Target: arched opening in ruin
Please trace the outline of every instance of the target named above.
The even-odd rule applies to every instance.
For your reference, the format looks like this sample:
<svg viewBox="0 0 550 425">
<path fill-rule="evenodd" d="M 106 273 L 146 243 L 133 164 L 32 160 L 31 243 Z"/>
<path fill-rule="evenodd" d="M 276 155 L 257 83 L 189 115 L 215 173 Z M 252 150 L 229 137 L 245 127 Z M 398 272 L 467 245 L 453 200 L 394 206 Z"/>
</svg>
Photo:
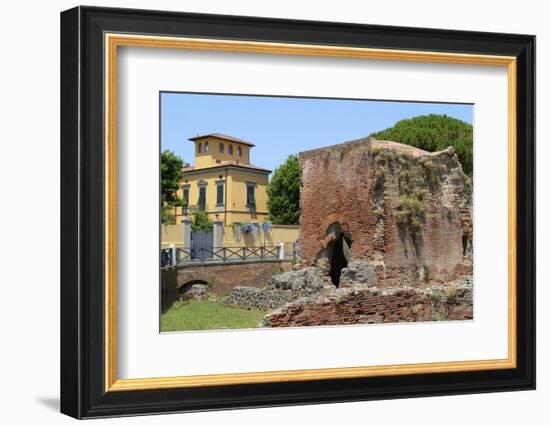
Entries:
<svg viewBox="0 0 550 425">
<path fill-rule="evenodd" d="M 191 280 L 179 287 L 179 297 L 180 301 L 185 301 L 193 298 L 200 299 L 204 297 L 208 294 L 208 282 L 201 280 Z"/>
<path fill-rule="evenodd" d="M 329 274 L 332 282 L 337 288 L 340 283 L 341 272 L 343 268 L 347 267 L 351 257 L 351 237 L 348 233 L 344 231 L 340 223 L 332 223 L 327 231 L 327 235 L 330 239 L 327 245 L 327 250 L 329 265 Z"/>
<path fill-rule="evenodd" d="M 180 286 L 178 290 L 180 294 L 183 294 L 190 290 L 194 285 L 203 285 L 204 287 L 208 287 L 208 282 L 201 280 L 194 279 L 187 282 Z"/>
</svg>

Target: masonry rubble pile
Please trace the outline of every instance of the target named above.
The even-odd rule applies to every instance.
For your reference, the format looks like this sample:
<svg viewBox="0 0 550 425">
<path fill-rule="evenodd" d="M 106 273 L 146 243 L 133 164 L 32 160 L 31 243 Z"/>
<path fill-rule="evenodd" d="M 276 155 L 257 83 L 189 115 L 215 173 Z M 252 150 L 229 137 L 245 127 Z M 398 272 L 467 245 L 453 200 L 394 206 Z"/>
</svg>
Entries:
<svg viewBox="0 0 550 425">
<path fill-rule="evenodd" d="M 341 270 L 340 283 L 339 287 L 343 288 L 347 286 L 357 285 L 366 286 L 376 286 L 378 283 L 378 278 L 375 266 L 373 266 L 369 261 L 351 261 L 346 267 Z"/>
<path fill-rule="evenodd" d="M 301 298 L 282 307 L 266 315 L 260 323 L 260 327 L 283 327 L 360 324 L 454 320 L 473 319 L 472 289 L 470 284 L 465 281 L 461 280 L 445 285 L 422 288 L 404 287 L 398 288 L 356 287 L 342 288 L 326 292 L 324 296 L 313 299 Z"/>
<path fill-rule="evenodd" d="M 194 284 L 185 292 L 182 294 L 182 298 L 185 299 L 203 299 L 208 297 L 209 293 L 208 288 L 206 284 Z"/>
<path fill-rule="evenodd" d="M 467 276 L 452 282 L 420 288 L 407 286 L 383 288 L 377 287 L 377 277 L 374 266 L 366 261 L 351 261 L 346 268 L 342 269 L 342 287 L 337 288 L 329 283 L 316 267 L 310 267 L 273 276 L 264 288 L 240 286 L 234 288 L 225 300 L 226 303 L 252 309 L 275 310 L 265 316 L 259 324 L 263 327 L 285 327 L 340 324 L 385 323 L 404 321 L 459 320 L 473 319 L 472 288 L 471 277 Z"/>
</svg>

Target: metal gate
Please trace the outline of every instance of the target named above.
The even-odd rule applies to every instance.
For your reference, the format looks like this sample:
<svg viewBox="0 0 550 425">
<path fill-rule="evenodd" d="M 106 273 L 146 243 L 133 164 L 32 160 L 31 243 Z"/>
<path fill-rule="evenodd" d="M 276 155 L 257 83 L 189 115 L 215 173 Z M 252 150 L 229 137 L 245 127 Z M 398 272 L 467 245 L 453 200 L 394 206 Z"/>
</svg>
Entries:
<svg viewBox="0 0 550 425">
<path fill-rule="evenodd" d="M 191 240 L 192 246 L 191 255 L 191 259 L 200 259 L 203 261 L 206 259 L 212 258 L 213 246 L 213 232 L 196 231 L 191 233 Z"/>
</svg>

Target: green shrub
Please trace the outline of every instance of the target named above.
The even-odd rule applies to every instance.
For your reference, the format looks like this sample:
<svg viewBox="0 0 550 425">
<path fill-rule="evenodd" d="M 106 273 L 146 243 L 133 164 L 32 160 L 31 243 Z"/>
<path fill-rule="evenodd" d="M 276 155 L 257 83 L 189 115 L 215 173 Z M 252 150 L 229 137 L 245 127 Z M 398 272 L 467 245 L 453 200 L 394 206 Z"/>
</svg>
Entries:
<svg viewBox="0 0 550 425">
<path fill-rule="evenodd" d="M 423 203 L 417 198 L 403 195 L 398 198 L 400 199 L 396 208 L 395 219 L 398 226 L 404 231 L 408 232 L 414 242 L 418 241 L 422 233 L 422 229 L 425 218 L 425 208 Z"/>
<path fill-rule="evenodd" d="M 192 217 L 193 221 L 191 226 L 193 231 L 204 231 L 209 232 L 213 230 L 213 223 L 210 219 L 207 213 L 203 211 L 198 211 L 194 213 L 193 212 Z"/>
</svg>

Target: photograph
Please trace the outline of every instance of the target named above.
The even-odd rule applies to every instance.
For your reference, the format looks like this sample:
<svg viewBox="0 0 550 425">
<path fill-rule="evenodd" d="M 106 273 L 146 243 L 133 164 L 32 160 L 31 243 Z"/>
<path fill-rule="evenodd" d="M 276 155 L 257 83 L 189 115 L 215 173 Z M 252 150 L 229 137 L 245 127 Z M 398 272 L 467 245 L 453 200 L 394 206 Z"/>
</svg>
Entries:
<svg viewBox="0 0 550 425">
<path fill-rule="evenodd" d="M 160 332 L 173 332 L 263 328 L 282 328 L 473 320 L 473 262 L 474 104 L 354 99 L 160 91 L 159 95 L 160 194 L 159 198 Z"/>
</svg>

